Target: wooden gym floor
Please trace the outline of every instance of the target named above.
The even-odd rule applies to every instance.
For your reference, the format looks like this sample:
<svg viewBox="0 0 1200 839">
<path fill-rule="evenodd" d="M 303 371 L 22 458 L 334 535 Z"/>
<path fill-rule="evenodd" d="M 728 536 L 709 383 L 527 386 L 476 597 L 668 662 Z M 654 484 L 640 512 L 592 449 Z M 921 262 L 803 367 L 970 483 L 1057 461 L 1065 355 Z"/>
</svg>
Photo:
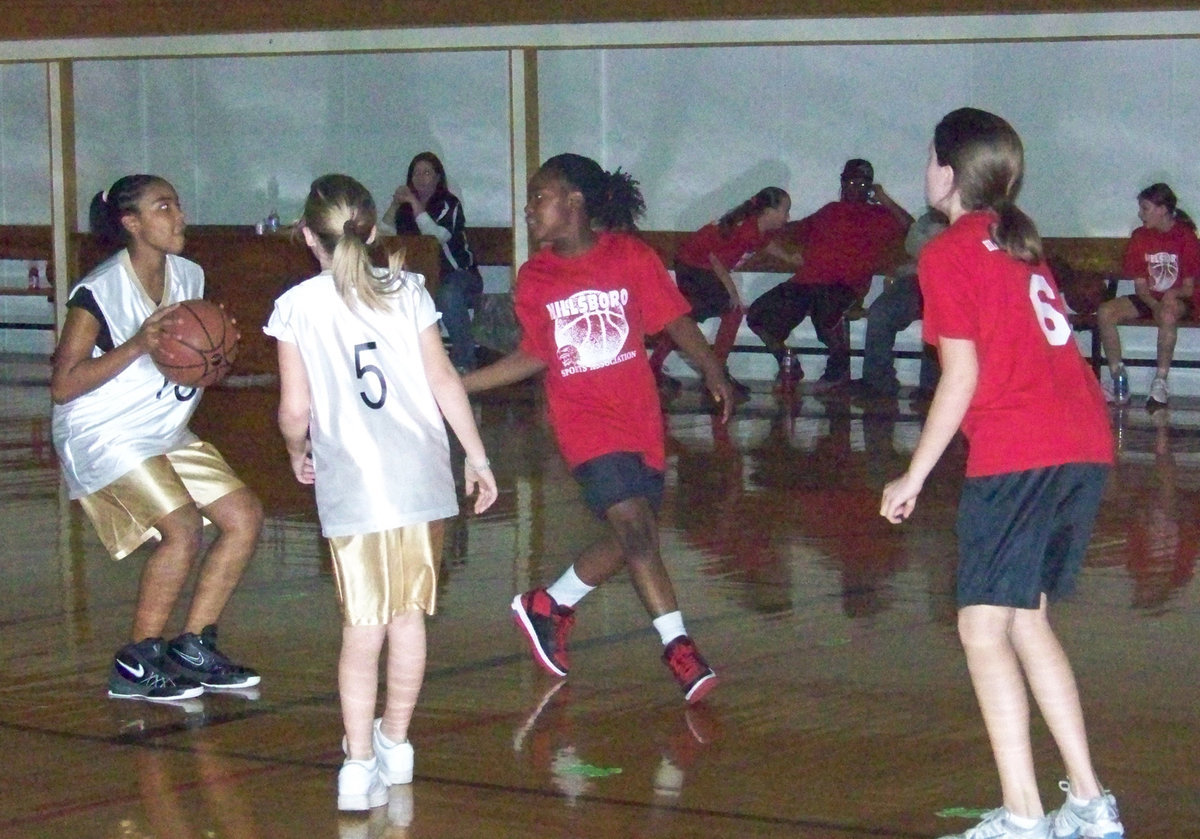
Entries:
<svg viewBox="0 0 1200 839">
<path fill-rule="evenodd" d="M 910 401 L 874 406 L 804 396 L 790 412 L 764 391 L 722 431 L 687 391 L 670 407 L 668 493 L 661 516 L 663 548 L 691 631 L 724 680 L 704 705 L 687 710 L 660 660 L 657 637 L 623 576 L 595 593 L 579 609 L 571 678 L 560 684 L 535 669 L 509 617 L 512 594 L 553 578 L 599 530 L 582 506 L 527 390 L 487 397 L 478 411 L 502 490 L 493 512 L 451 524 L 437 616 L 429 623 L 429 671 L 412 729 L 418 768 L 413 786 L 392 788 L 390 806 L 367 815 L 338 816 L 333 798 L 341 732 L 334 680 L 340 622 L 324 547 L 307 498 L 291 483 L 270 411 L 271 387 L 210 390 L 196 424 L 261 488 L 269 515 L 257 556 L 222 620 L 222 647 L 263 672 L 261 689 L 168 705 L 107 699 L 104 686 L 112 654 L 126 639 L 141 557 L 110 562 L 78 509 L 64 500 L 49 441 L 46 365 L 10 356 L 0 360 L 0 674 L 0 837 L 196 839 L 380 837 L 931 837 L 963 829 L 1000 800 L 990 754 L 953 625 L 953 517 L 962 468 L 961 447 L 944 459 L 911 522 L 894 528 L 877 516 L 879 488 L 902 469 L 919 433 L 921 416 Z M 1131 838 L 1180 839 L 1200 832 L 1197 687 L 1200 681 L 1200 588 L 1194 569 L 1200 546 L 1200 402 L 1178 399 L 1171 411 L 1149 416 L 1138 406 L 1116 414 L 1122 448 L 1077 593 L 1054 610 L 1082 690 L 1097 770 L 1116 794 Z M 1059 761 L 1043 725 L 1035 716 L 1035 743 L 1045 804 L 1058 806 Z"/>
</svg>

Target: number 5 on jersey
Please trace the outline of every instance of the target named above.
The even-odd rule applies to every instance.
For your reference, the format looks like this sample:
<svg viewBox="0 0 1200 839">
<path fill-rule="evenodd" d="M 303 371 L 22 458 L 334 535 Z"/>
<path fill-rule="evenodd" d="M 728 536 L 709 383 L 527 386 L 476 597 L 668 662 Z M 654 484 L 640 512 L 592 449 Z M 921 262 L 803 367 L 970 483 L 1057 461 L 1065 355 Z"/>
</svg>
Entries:
<svg viewBox="0 0 1200 839">
<path fill-rule="evenodd" d="M 361 399 L 370 409 L 378 409 L 382 407 L 386 399 L 387 393 L 387 385 L 383 372 L 377 365 L 363 362 L 363 355 L 368 352 L 376 350 L 377 346 L 374 341 L 354 345 L 355 368 L 356 376 L 363 384 L 363 388 L 360 392 Z M 377 380 L 378 398 L 373 400 L 369 394 L 370 389 L 365 380 L 369 376 Z"/>
</svg>

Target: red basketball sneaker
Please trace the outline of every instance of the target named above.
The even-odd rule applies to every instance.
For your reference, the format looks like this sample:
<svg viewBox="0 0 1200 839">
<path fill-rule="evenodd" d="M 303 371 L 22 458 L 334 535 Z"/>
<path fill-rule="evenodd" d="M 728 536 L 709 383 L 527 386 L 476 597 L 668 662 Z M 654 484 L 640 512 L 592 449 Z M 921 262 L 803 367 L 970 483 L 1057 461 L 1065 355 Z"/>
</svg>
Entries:
<svg viewBox="0 0 1200 839">
<path fill-rule="evenodd" d="M 685 635 L 672 640 L 666 647 L 663 654 L 663 659 L 684 692 L 686 701 L 690 704 L 700 702 L 717 683 L 717 676 L 704 659 L 691 639 Z"/>
<path fill-rule="evenodd" d="M 513 598 L 512 607 L 515 621 L 528 638 L 534 658 L 546 670 L 556 676 L 566 676 L 569 668 L 569 659 L 567 649 L 567 639 L 575 620 L 574 609 L 557 604 L 544 588 L 537 588 Z"/>
</svg>

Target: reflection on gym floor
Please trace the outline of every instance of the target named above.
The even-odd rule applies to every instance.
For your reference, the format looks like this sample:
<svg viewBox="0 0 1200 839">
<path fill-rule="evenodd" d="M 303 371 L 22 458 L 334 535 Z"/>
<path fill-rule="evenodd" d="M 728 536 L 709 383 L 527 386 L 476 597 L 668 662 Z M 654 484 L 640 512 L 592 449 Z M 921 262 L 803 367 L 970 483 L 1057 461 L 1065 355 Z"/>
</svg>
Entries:
<svg viewBox="0 0 1200 839">
<path fill-rule="evenodd" d="M 263 673 L 261 687 L 170 704 L 108 700 L 104 688 L 113 650 L 125 640 L 141 556 L 110 562 L 77 507 L 64 500 L 49 439 L 48 367 L 25 358 L 0 358 L 0 507 L 4 686 L 0 687 L 0 837 L 156 837 L 178 839 L 273 837 L 930 837 L 964 829 L 999 800 L 990 753 L 954 628 L 954 518 L 964 453 L 959 443 L 933 474 L 912 520 L 896 528 L 877 516 L 880 487 L 903 469 L 920 432 L 923 405 L 909 398 L 870 404 L 835 396 L 779 401 L 764 384 L 726 427 L 712 420 L 693 389 L 673 400 L 667 413 L 669 486 L 662 513 L 663 549 L 689 622 L 723 681 L 706 701 L 688 709 L 659 662 L 659 645 L 629 585 L 601 588 L 579 608 L 570 680 L 554 681 L 532 664 L 507 610 L 513 593 L 552 578 L 599 531 L 554 449 L 535 390 L 519 387 L 477 402 L 502 492 L 489 514 L 452 521 L 447 533 L 438 615 L 429 623 L 429 672 L 413 725 L 417 777 L 411 787 L 392 787 L 388 806 L 362 815 L 338 815 L 333 799 L 341 735 L 335 681 L 340 621 L 327 557 L 306 490 L 293 483 L 272 419 L 275 395 L 269 386 L 212 389 L 195 423 L 262 495 L 270 516 L 257 555 L 222 621 L 222 646 Z M 1200 400 L 1177 399 L 1170 410 L 1113 412 L 1121 450 L 1077 593 L 1058 607 L 1056 623 L 1078 673 L 1096 766 L 1119 797 L 1130 837 L 1180 839 L 1200 824 L 1196 689 L 1200 681 L 1200 583 Z M 1038 766 L 1054 766 L 1054 747 L 1039 720 L 1034 729 Z M 1056 775 L 1039 777 L 1048 807 L 1059 802 Z"/>
</svg>

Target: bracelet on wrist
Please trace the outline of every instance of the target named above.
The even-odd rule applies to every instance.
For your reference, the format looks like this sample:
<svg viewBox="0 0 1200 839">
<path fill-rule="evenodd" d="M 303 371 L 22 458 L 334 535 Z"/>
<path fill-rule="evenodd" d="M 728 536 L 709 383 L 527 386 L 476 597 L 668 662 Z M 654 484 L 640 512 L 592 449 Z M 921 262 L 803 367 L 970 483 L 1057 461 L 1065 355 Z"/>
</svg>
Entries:
<svg viewBox="0 0 1200 839">
<path fill-rule="evenodd" d="M 472 462 L 468 460 L 467 463 L 477 472 L 486 470 L 490 470 L 490 459 L 485 458 L 483 462 L 478 464 Z"/>
</svg>

